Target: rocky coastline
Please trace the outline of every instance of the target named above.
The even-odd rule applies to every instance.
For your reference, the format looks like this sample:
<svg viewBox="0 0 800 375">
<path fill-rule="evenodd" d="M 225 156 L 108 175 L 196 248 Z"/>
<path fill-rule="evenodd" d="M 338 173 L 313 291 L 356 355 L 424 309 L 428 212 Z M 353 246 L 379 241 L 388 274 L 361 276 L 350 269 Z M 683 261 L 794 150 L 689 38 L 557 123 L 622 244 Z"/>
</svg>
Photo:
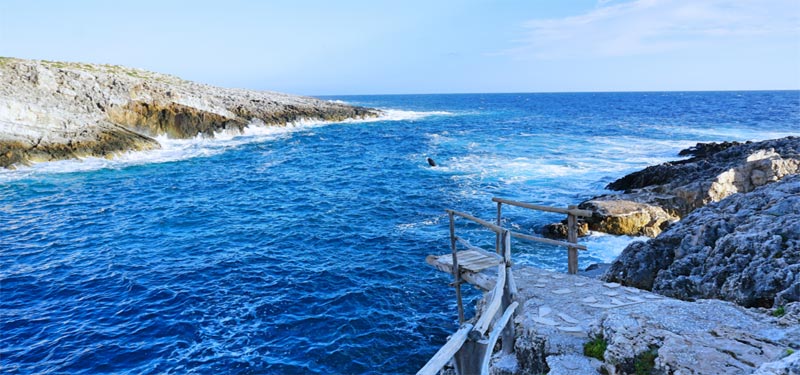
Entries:
<svg viewBox="0 0 800 375">
<path fill-rule="evenodd" d="M 698 209 L 670 227 L 657 237 L 646 242 L 635 242 L 627 247 L 604 275 L 603 279 L 652 291 L 664 295 L 685 300 L 708 298 L 727 300 L 743 306 L 772 308 L 800 301 L 800 175 L 791 175 L 782 180 L 747 193 L 736 194 Z"/>
<path fill-rule="evenodd" d="M 309 120 L 334 121 L 375 117 L 381 114 L 377 110 L 281 93 L 221 88 L 183 80 L 173 76 L 113 65 L 54 62 L 0 57 L 0 168 L 11 168 L 36 162 L 76 158 L 88 156 L 111 157 L 122 152 L 161 148 L 155 137 L 163 135 L 173 138 L 211 137 L 220 132 L 240 133 L 250 124 L 282 126 L 296 121 Z"/>
<path fill-rule="evenodd" d="M 498 374 L 800 374 L 800 173 L 800 137 L 786 137 L 781 139 L 742 143 L 733 142 L 701 144 L 681 152 L 691 158 L 650 167 L 612 182 L 607 188 L 622 191 L 584 201 L 579 207 L 597 212 L 582 224 L 585 231 L 651 236 L 651 240 L 631 243 L 603 273 L 602 268 L 580 275 L 563 275 L 524 266 L 515 270 L 521 307 L 515 320 L 516 344 L 514 357 L 496 357 L 491 372 Z M 564 229 L 559 222 L 544 230 L 556 236 Z"/>
<path fill-rule="evenodd" d="M 699 143 L 695 146 L 681 151 L 678 156 L 692 156 L 688 159 L 675 161 L 652 166 L 625 176 L 609 184 L 607 189 L 621 192 L 594 197 L 579 204 L 579 208 L 596 211 L 594 215 L 581 223 L 582 234 L 595 231 L 618 235 L 644 236 L 655 237 L 671 225 L 695 210 L 712 202 L 717 202 L 733 194 L 750 192 L 759 187 L 779 180 L 788 175 L 800 173 L 800 137 L 792 137 L 754 142 Z M 554 223 L 543 228 L 543 234 L 550 237 L 563 237 L 566 232 L 564 223 Z"/>
</svg>

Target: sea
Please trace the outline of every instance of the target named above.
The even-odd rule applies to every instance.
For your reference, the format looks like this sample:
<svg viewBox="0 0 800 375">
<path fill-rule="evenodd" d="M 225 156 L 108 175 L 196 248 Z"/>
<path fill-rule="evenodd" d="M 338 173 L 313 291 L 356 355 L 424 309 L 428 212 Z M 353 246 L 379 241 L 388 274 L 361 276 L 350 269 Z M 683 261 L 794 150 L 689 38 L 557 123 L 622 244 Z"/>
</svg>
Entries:
<svg viewBox="0 0 800 375">
<path fill-rule="evenodd" d="M 321 99 L 383 109 L 381 118 L 333 123 L 302 121 L 283 127 L 250 127 L 243 133 L 185 140 L 161 138 L 162 150 L 127 153 L 111 159 L 95 158 L 43 163 L 0 172 L 0 369 L 5 374 L 401 374 L 417 372 L 458 327 L 455 293 L 449 276 L 425 264 L 426 255 L 449 253 L 448 208 L 491 220 L 496 216 L 492 196 L 562 208 L 606 192 L 607 183 L 649 165 L 679 159 L 676 153 L 699 142 L 762 140 L 800 134 L 800 91 L 752 91 L 748 92 L 666 92 L 330 96 Z M 511 253 L 515 264 L 566 272 L 566 251 L 554 246 L 514 240 Z M 579 240 L 590 249 L 579 256 L 579 268 L 614 260 L 627 244 L 642 238 L 594 234 Z M 503 226 L 535 235 L 543 225 L 565 219 L 560 215 L 509 207 L 504 210 Z M 474 245 L 493 250 L 495 234 L 467 221 L 457 220 L 456 233 Z M 464 285 L 468 318 L 481 292 Z"/>
</svg>

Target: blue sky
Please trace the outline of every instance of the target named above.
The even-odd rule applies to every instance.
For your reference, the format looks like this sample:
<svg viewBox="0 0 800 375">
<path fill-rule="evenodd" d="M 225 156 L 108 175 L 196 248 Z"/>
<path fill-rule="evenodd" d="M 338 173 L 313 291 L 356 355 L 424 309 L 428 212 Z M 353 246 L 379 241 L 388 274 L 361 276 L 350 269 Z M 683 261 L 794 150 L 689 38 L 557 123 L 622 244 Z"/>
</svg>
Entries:
<svg viewBox="0 0 800 375">
<path fill-rule="evenodd" d="M 394 1 L 318 1 L 314 0 L 274 1 L 63 1 L 3 0 L 0 4 L 0 56 L 118 64 L 162 72 L 209 84 L 312 95 L 337 94 L 699 90 L 800 89 L 800 3 L 796 0 L 734 1 L 723 0 L 553 1 L 534 0 Z"/>
</svg>

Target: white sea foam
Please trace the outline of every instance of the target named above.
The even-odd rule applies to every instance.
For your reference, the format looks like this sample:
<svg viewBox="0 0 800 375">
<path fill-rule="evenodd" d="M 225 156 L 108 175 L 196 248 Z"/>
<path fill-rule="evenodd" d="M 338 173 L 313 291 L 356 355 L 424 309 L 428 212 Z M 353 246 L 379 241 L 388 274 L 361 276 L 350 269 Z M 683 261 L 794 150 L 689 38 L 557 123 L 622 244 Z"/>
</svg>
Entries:
<svg viewBox="0 0 800 375">
<path fill-rule="evenodd" d="M 460 147 L 468 154 L 439 160 L 437 171 L 455 174 L 454 179 L 483 181 L 488 180 L 495 180 L 504 184 L 515 184 L 544 179 L 570 176 L 596 179 L 598 176 L 619 174 L 625 171 L 676 159 L 678 150 L 691 146 L 693 142 L 679 141 L 657 140 L 629 137 L 594 137 L 590 142 L 575 142 L 574 149 L 567 149 L 562 145 L 556 150 L 546 146 L 540 148 L 538 152 L 531 153 L 537 146 L 528 146 L 523 143 L 498 145 L 475 142 L 468 137 L 462 138 L 457 135 L 447 134 L 428 134 L 429 153 L 435 154 L 437 149 L 448 143 L 448 147 Z M 553 140 L 551 144 L 558 145 L 557 140 Z"/>
<path fill-rule="evenodd" d="M 750 129 L 719 127 L 708 127 L 704 128 L 696 127 L 686 127 L 666 126 L 653 126 L 655 128 L 669 132 L 673 132 L 702 137 L 697 142 L 728 141 L 759 141 L 782 138 L 789 136 L 800 136 L 800 131 L 767 131 L 759 129 Z M 695 142 L 691 142 L 690 146 L 693 146 Z"/>
<path fill-rule="evenodd" d="M 635 241 L 645 241 L 650 238 L 644 237 L 618 236 L 596 232 L 592 232 L 589 236 L 580 238 L 579 243 L 587 246 L 588 251 L 581 251 L 579 255 L 579 268 L 583 269 L 594 263 L 610 263 L 617 259 L 626 246 Z M 538 245 L 541 247 L 532 251 L 523 251 L 512 255 L 515 259 L 516 264 L 540 267 L 557 271 L 566 268 L 566 255 L 563 255 L 563 250 L 545 245 Z"/>
<path fill-rule="evenodd" d="M 87 157 L 76 159 L 37 163 L 30 166 L 21 166 L 15 170 L 0 169 L 0 182 L 17 180 L 40 174 L 83 172 L 104 169 L 117 169 L 135 165 L 171 162 L 193 158 L 213 156 L 235 147 L 250 143 L 264 142 L 289 137 L 294 133 L 332 124 L 348 124 L 387 121 L 411 121 L 438 115 L 452 115 L 448 112 L 440 111 L 423 112 L 388 109 L 381 109 L 381 115 L 375 118 L 352 119 L 336 122 L 317 120 L 299 120 L 283 126 L 271 126 L 257 120 L 252 122 L 240 132 L 239 130 L 217 132 L 211 137 L 199 135 L 190 139 L 174 139 L 163 136 L 154 137 L 161 145 L 161 149 L 145 151 L 131 151 L 118 154 L 111 158 Z"/>
<path fill-rule="evenodd" d="M 591 236 L 583 237 L 580 242 L 586 245 L 588 249 L 585 255 L 604 263 L 609 263 L 614 261 L 621 253 L 628 244 L 637 241 L 645 241 L 649 239 L 648 237 L 621 236 L 605 234 L 598 232 L 592 232 Z"/>
</svg>

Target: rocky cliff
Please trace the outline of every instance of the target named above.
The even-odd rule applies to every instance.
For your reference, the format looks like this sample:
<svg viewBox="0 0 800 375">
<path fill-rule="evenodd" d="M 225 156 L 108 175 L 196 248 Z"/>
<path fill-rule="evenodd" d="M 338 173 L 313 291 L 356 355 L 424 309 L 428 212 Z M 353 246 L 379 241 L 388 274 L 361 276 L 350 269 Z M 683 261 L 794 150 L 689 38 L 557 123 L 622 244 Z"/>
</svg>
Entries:
<svg viewBox="0 0 800 375">
<path fill-rule="evenodd" d="M 250 124 L 281 125 L 300 120 L 338 121 L 350 118 L 375 117 L 379 112 L 375 110 L 280 93 L 220 88 L 187 81 L 172 76 L 118 66 L 26 60 L 0 57 L 0 167 L 10 168 L 16 164 L 91 156 L 108 157 L 123 151 L 160 148 L 159 144 L 153 137 L 164 134 L 177 138 L 190 138 L 198 135 L 211 136 L 219 132 L 240 132 Z"/>
<path fill-rule="evenodd" d="M 800 175 L 791 175 L 778 182 L 758 188 L 752 192 L 736 194 L 696 210 L 655 238 L 645 242 L 635 242 L 627 247 L 604 275 L 605 280 L 618 282 L 680 299 L 712 298 L 732 301 L 744 306 L 770 307 L 800 301 Z"/>
<path fill-rule="evenodd" d="M 680 155 L 692 155 L 689 159 L 660 164 L 625 176 L 607 186 L 608 189 L 622 191 L 622 193 L 605 195 L 580 203 L 579 208 L 592 210 L 596 213 L 586 221 L 587 229 L 618 235 L 641 235 L 655 237 L 669 225 L 679 220 L 694 210 L 712 202 L 716 202 L 735 193 L 748 192 L 766 184 L 777 181 L 785 176 L 800 172 L 800 137 L 789 137 L 781 139 L 742 143 L 730 142 L 701 144 L 686 150 L 681 151 Z M 545 228 L 545 234 L 558 237 L 563 225 L 557 224 Z"/>
</svg>

